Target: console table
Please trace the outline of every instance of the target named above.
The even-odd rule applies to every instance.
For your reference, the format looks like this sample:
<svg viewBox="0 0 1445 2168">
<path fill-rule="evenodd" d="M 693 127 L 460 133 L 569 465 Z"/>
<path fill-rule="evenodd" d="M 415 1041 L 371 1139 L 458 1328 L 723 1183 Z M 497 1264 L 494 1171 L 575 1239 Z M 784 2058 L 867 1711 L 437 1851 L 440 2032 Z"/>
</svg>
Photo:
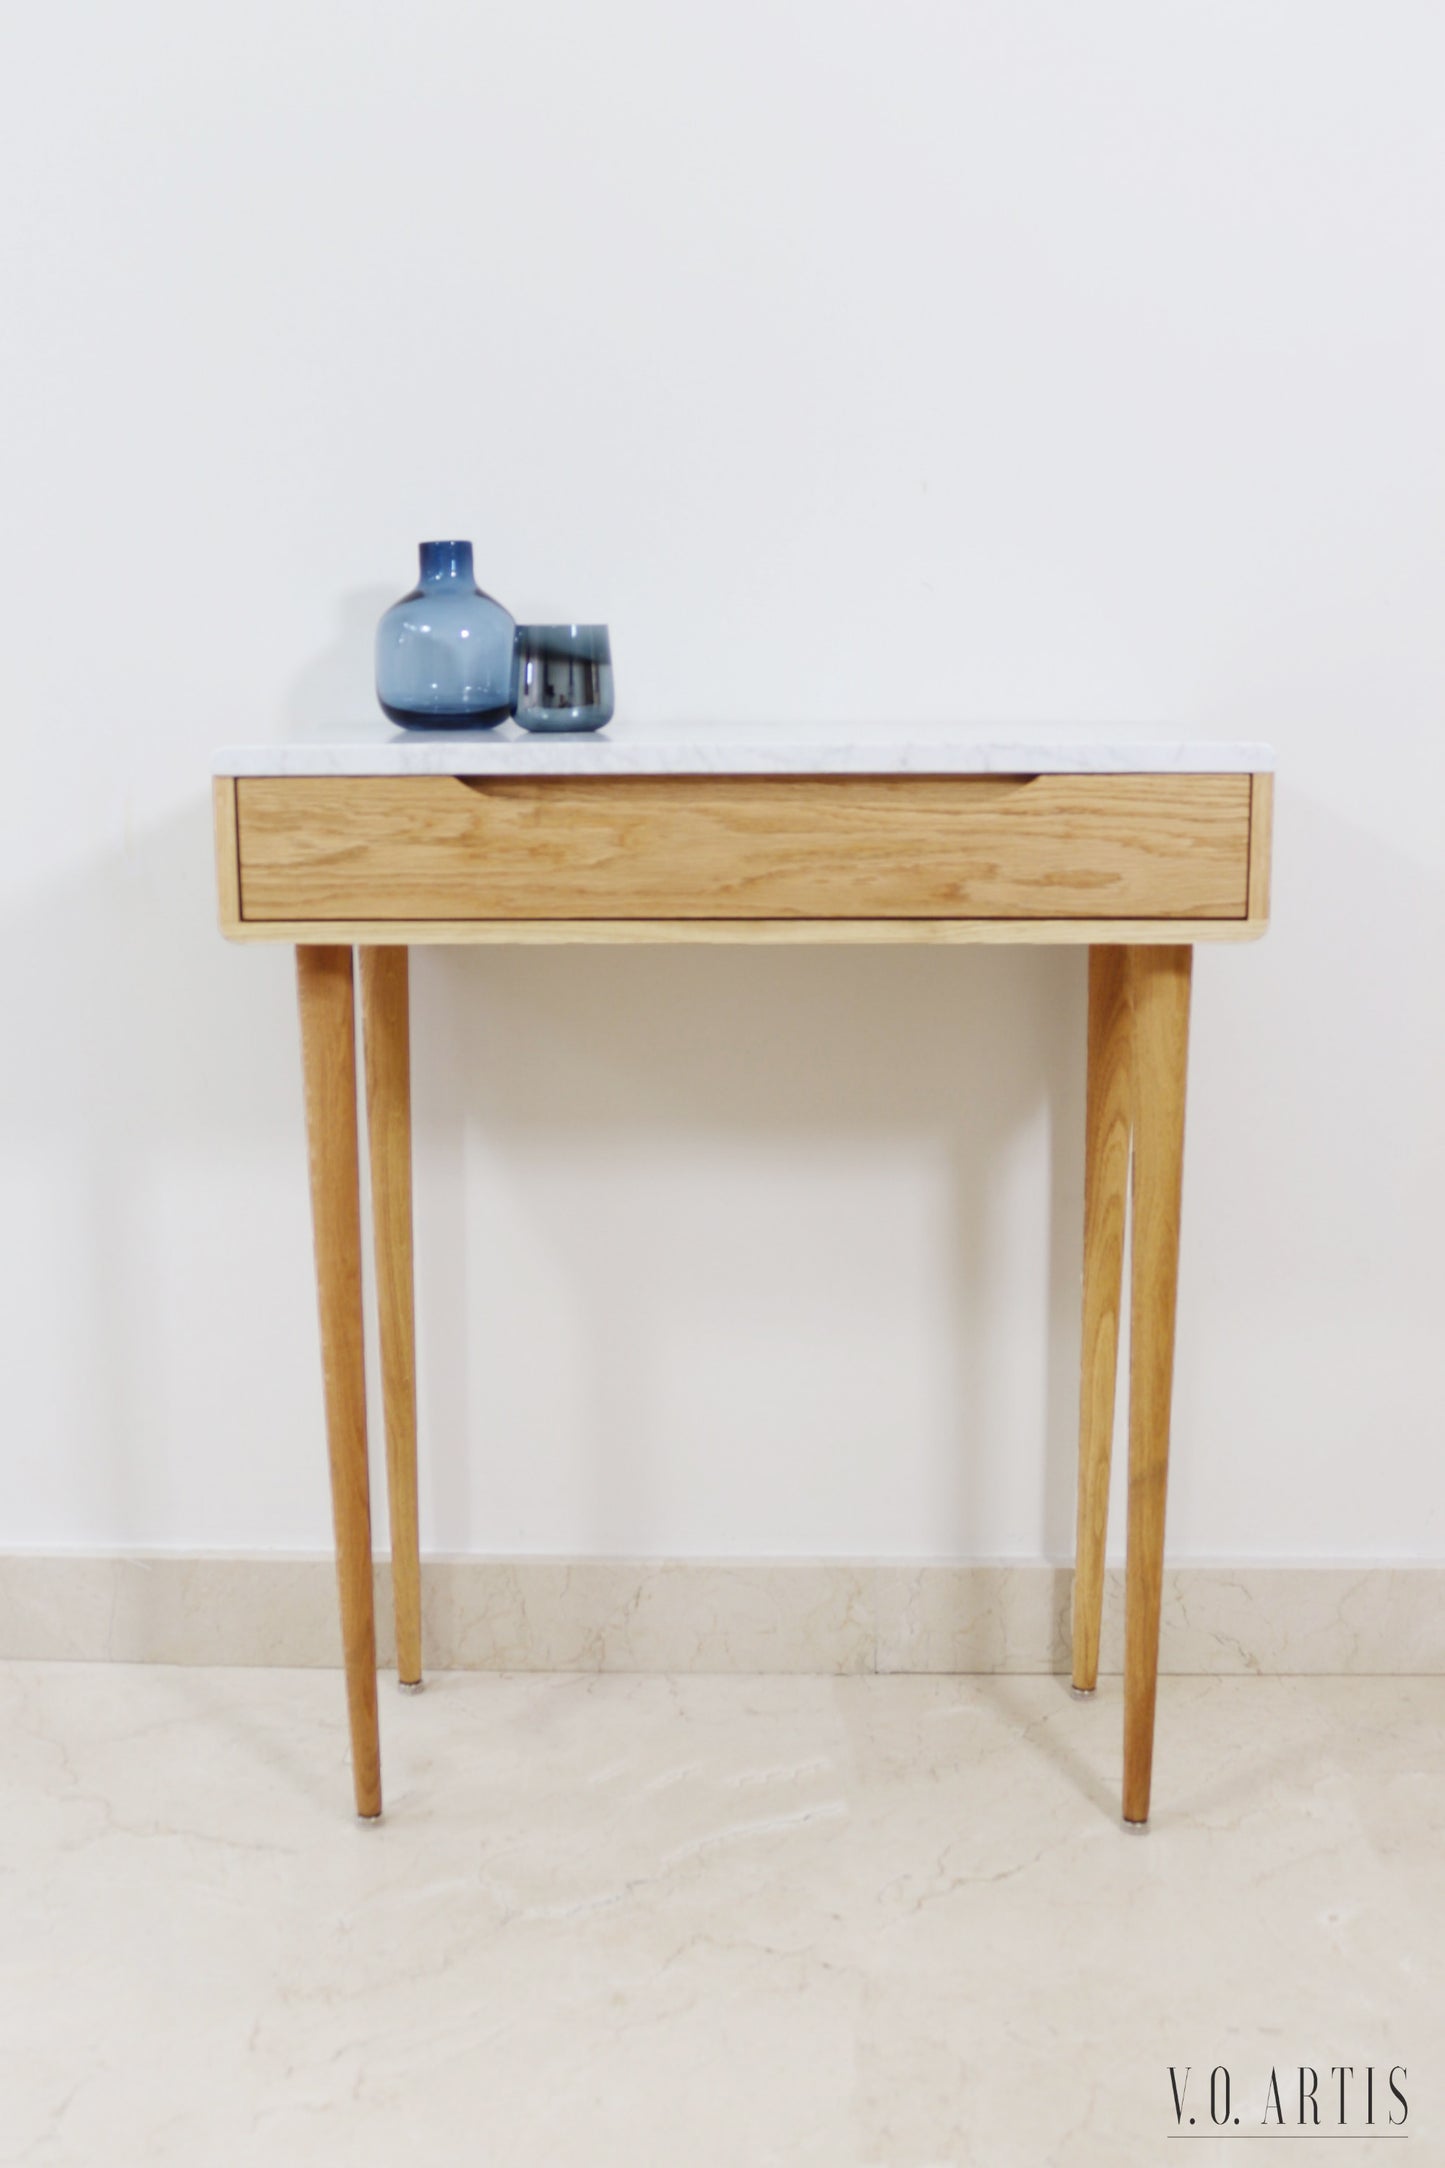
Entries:
<svg viewBox="0 0 1445 2168">
<path fill-rule="evenodd" d="M 1138 1829 L 1149 1819 L 1173 1361 L 1192 945 L 1256 938 L 1267 926 L 1273 757 L 1267 746 L 1174 742 L 1133 730 L 1108 741 L 1067 729 L 991 740 L 977 731 L 614 727 L 599 737 L 528 738 L 509 725 L 498 732 L 400 732 L 376 722 L 217 756 L 214 797 L 221 927 L 230 939 L 295 944 L 329 1458 L 356 1805 L 366 1821 L 381 1813 L 363 1342 L 354 972 L 359 959 L 399 1683 L 421 1685 L 411 1194 L 408 947 L 415 943 L 662 942 L 1075 943 L 1089 946 L 1080 1444 L 1072 1673 L 1075 1692 L 1092 1694 L 1097 1680 L 1126 1207 L 1132 1212 L 1123 1820 Z"/>
</svg>

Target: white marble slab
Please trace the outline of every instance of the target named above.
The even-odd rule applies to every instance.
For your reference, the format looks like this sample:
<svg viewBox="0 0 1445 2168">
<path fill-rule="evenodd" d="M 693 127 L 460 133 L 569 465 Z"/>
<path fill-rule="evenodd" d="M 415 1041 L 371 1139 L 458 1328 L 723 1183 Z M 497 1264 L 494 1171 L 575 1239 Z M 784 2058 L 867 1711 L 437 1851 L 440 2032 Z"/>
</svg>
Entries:
<svg viewBox="0 0 1445 2168">
<path fill-rule="evenodd" d="M 1069 1672 L 1072 1571 L 1062 1563 L 874 1560 L 515 1558 L 427 1558 L 423 1570 L 427 1667 L 442 1670 L 868 1674 Z M 334 1667 L 341 1659 L 333 1561 L 322 1556 L 0 1554 L 0 1660 Z M 1160 1664 L 1164 1674 L 1396 1675 L 1445 1679 L 1445 1565 L 1347 1564 L 1165 1566 Z M 1101 1669 L 1117 1674 L 1123 1654 L 1123 1570 L 1111 1567 L 1106 1578 Z M 394 1662 L 388 1566 L 377 1565 L 377 1660 Z"/>
<path fill-rule="evenodd" d="M 590 735 L 528 735 L 511 722 L 490 730 L 401 730 L 379 715 L 353 724 L 303 730 L 287 740 L 223 748 L 215 757 L 214 772 L 222 776 L 591 775 L 984 774 L 1272 771 L 1276 758 L 1268 745 L 1227 740 L 1186 740 L 1149 725 L 1088 726 L 872 725 L 799 723 L 659 725 L 620 720 Z"/>
<path fill-rule="evenodd" d="M 1120 1691 L 1074 1703 L 1057 1679 L 447 1676 L 413 1701 L 381 1684 L 389 1820 L 360 1830 L 349 1815 L 344 1702 L 335 1674 L 58 1663 L 0 1667 L 5 1836 L 4 2158 L 36 2168 L 187 2168 L 195 2162 L 313 2168 L 390 2168 L 399 2160 L 587 2168 L 961 2163 L 1190 2168 L 1160 2147 L 1179 2127 L 1229 2168 L 1268 2163 L 1209 2142 L 1210 2066 L 1228 2060 L 1240 2135 L 1257 2136 L 1275 2064 L 1290 2138 L 1367 2137 L 1363 2063 L 1374 2057 L 1373 2134 L 1416 2139 L 1400 2168 L 1426 2168 L 1445 2000 L 1438 1931 L 1445 1894 L 1445 1682 L 1422 1679 L 1170 1679 L 1163 1682 L 1152 1835 L 1118 1831 Z M 1320 2128 L 1293 2123 L 1294 2062 L 1315 2051 Z M 1343 2168 L 1317 2146 L 1283 2168 Z M 1346 2082 L 1327 2066 L 1348 2045 L 1356 2059 Z M 1189 2092 L 1177 2127 L 1169 2065 Z"/>
</svg>

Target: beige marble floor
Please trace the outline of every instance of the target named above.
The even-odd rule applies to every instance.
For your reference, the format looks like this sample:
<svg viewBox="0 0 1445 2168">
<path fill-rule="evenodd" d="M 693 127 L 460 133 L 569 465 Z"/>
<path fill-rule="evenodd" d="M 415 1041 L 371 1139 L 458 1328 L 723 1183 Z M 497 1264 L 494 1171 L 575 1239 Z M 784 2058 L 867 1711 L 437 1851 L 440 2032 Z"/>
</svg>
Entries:
<svg viewBox="0 0 1445 2168">
<path fill-rule="evenodd" d="M 1214 2064 L 1232 2069 L 1242 2131 L 1257 2128 L 1270 2068 L 1405 2065 L 1414 2168 L 1445 2158 L 1445 1679 L 1167 1679 L 1162 1686 L 1155 1826 L 1143 1839 L 1117 1823 L 1118 1684 L 1080 1705 L 1052 1678 L 439 1677 L 418 1699 L 383 1691 L 388 1819 L 371 1829 L 350 1818 L 339 1682 L 328 1673 L 15 1664 L 0 1669 L 0 2161 L 36 2168 L 311 2168 L 452 2168 L 711 2168 L 1170 2163 L 1170 2065 L 1193 2065 L 1192 2110 Z M 1329 2168 L 1380 2155 L 1362 2136 L 1329 2144 Z M 1202 2163 L 1239 2157 L 1195 2128 Z"/>
</svg>

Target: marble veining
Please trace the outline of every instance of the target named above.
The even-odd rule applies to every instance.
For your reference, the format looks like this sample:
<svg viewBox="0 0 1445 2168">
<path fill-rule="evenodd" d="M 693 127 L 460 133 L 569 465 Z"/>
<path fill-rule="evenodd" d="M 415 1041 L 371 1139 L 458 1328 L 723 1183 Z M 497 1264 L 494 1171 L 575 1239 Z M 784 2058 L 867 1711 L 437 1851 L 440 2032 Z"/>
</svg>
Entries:
<svg viewBox="0 0 1445 2168">
<path fill-rule="evenodd" d="M 214 756 L 214 773 L 223 776 L 486 776 L 529 775 L 1008 774 L 1156 772 L 1267 772 L 1275 768 L 1274 750 L 1265 744 L 1219 739 L 1182 739 L 1163 726 L 1047 724 L 1025 726 L 814 723 L 667 725 L 619 721 L 586 737 L 536 737 L 510 723 L 494 730 L 399 730 L 379 715 L 355 723 L 308 726 L 289 738 L 224 748 Z"/>
<path fill-rule="evenodd" d="M 538 1559 L 428 1558 L 422 1578 L 427 1664 L 434 1670 L 865 1674 L 870 1672 L 1061 1673 L 1069 1670 L 1070 1567 L 1036 1562 L 954 1564 L 851 1560 Z M 340 1662 L 333 1561 L 321 1557 L 0 1555 L 0 1657 L 198 1664 L 331 1665 Z M 1165 1568 L 1160 1662 L 1165 1672 L 1228 1674 L 1445 1674 L 1445 1569 L 1423 1565 L 1179 1566 Z M 1123 1650 L 1123 1576 L 1117 1568 L 1107 1576 L 1101 1660 L 1106 1671 L 1118 1670 Z M 379 1659 L 392 1662 L 390 1572 L 378 1562 L 376 1598 Z"/>
<path fill-rule="evenodd" d="M 0 2162 L 55 2168 L 394 2168 L 398 2161 L 559 2168 L 1159 2168 L 1175 2128 L 1169 2065 L 1230 2066 L 1242 2113 L 1257 2122 L 1270 2066 L 1407 2065 L 1414 2159 L 1438 2160 L 1444 2142 L 1432 2047 L 1445 2033 L 1445 1680 L 1164 1679 L 1154 1820 L 1144 1840 L 1117 1829 L 1118 1685 L 1081 1704 L 1056 1679 L 445 1677 L 414 1699 L 382 1695 L 387 1818 L 364 1830 L 350 1817 L 343 1696 L 335 1673 L 1 1665 Z"/>
</svg>

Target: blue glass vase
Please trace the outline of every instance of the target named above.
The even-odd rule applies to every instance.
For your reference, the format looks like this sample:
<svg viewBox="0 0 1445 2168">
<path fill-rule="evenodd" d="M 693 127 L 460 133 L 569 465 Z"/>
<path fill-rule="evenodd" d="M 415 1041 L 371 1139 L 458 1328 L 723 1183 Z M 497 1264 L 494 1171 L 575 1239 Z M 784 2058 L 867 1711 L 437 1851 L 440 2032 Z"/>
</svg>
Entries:
<svg viewBox="0 0 1445 2168">
<path fill-rule="evenodd" d="M 418 585 L 385 613 L 378 626 L 376 646 L 376 687 L 381 706 L 390 720 L 408 727 L 491 727 L 510 713 L 515 625 L 506 609 L 476 587 L 471 542 L 430 541 L 419 545 L 420 571 Z"/>
</svg>

